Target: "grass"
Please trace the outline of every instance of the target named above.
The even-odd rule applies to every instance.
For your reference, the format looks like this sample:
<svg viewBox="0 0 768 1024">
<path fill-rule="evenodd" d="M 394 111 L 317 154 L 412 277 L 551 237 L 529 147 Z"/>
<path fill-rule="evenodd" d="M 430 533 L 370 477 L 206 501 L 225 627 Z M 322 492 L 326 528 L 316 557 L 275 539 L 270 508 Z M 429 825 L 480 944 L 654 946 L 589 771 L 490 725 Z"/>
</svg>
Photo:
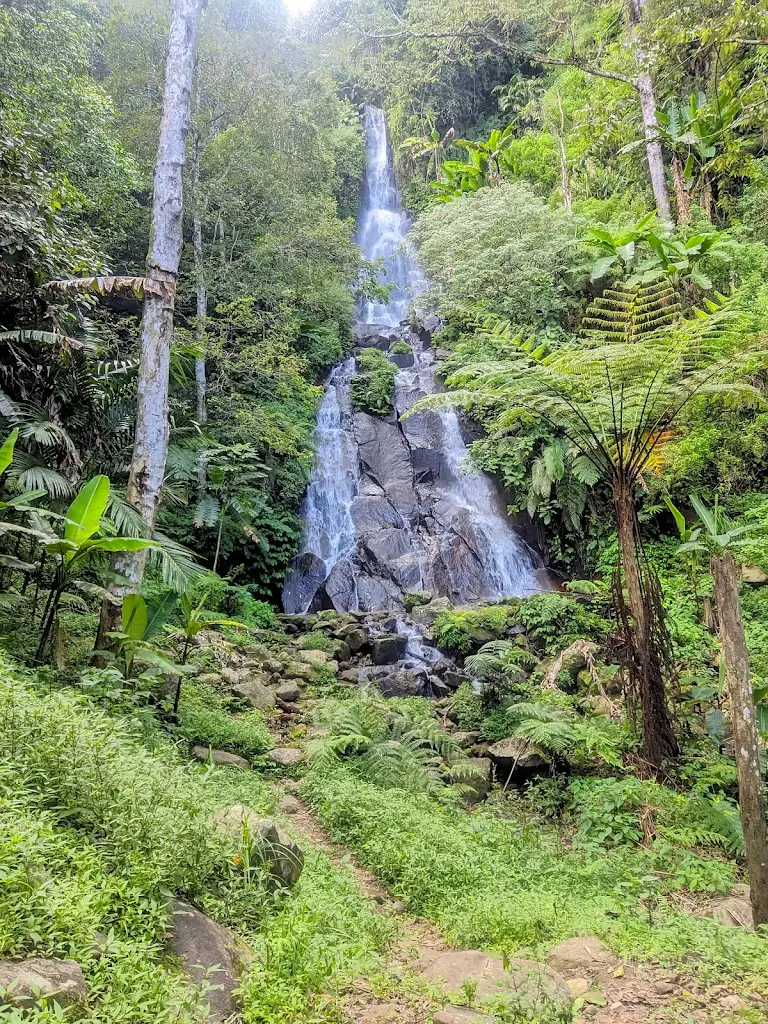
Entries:
<svg viewBox="0 0 768 1024">
<path fill-rule="evenodd" d="M 306 847 L 306 867 L 297 888 L 288 893 L 272 893 L 261 875 L 246 878 L 236 863 L 238 840 L 225 837 L 211 823 L 216 809 L 242 802 L 262 814 L 274 812 L 275 796 L 259 774 L 186 763 L 158 729 L 151 752 L 138 741 L 128 722 L 105 712 L 90 699 L 65 687 L 45 693 L 35 690 L 32 677 L 0 657 L 0 957 L 49 956 L 74 958 L 83 968 L 90 990 L 88 1020 L 98 1024 L 189 1024 L 205 1019 L 205 993 L 189 987 L 163 947 L 167 899 L 174 894 L 188 899 L 215 919 L 235 929 L 254 951 L 253 965 L 242 981 L 244 1019 L 251 1024 L 275 1024 L 288 1020 L 314 1023 L 339 1020 L 342 990 L 355 975 L 380 972 L 380 955 L 391 935 L 392 924 L 374 912 L 345 869 L 333 866 L 325 855 Z M 55 1008 L 39 1007 L 8 1018 L 38 1024 L 69 1019 Z M 105 948 L 96 956 L 94 934 L 106 936 Z"/>
<path fill-rule="evenodd" d="M 663 878 L 654 872 L 654 855 L 637 847 L 577 851 L 566 848 L 556 830 L 501 816 L 490 807 L 472 815 L 440 806 L 428 797 L 375 788 L 342 772 L 309 775 L 305 790 L 334 840 L 345 843 L 415 913 L 428 917 L 459 947 L 489 949 L 505 955 L 527 954 L 540 958 L 553 945 L 571 936 L 598 934 L 620 954 L 693 968 L 702 980 L 733 980 L 765 990 L 768 976 L 768 947 L 762 937 L 676 912 L 665 898 Z"/>
<path fill-rule="evenodd" d="M 264 753 L 274 745 L 266 725 L 263 713 L 255 709 L 235 716 L 230 711 L 231 701 L 213 687 L 190 679 L 183 686 L 179 710 L 178 732 L 191 744 L 204 744 L 238 754 L 250 760 Z"/>
</svg>

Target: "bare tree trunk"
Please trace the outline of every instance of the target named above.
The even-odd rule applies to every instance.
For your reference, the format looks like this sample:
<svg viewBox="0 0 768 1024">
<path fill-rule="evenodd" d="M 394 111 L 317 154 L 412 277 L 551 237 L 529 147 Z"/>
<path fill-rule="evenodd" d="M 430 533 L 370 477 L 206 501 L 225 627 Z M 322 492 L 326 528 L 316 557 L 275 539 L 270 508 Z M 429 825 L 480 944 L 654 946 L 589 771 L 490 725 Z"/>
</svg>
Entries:
<svg viewBox="0 0 768 1024">
<path fill-rule="evenodd" d="M 200 136 L 198 127 L 195 132 L 193 155 L 193 238 L 197 321 L 196 332 L 197 342 L 200 353 L 195 359 L 196 401 L 196 422 L 202 426 L 207 422 L 206 395 L 206 359 L 205 355 L 207 308 L 207 292 L 204 271 L 202 235 L 202 226 L 203 206 L 200 191 Z M 198 497 L 202 499 L 206 483 L 206 460 L 201 453 L 198 465 Z M 196 106 L 199 112 L 199 87 Z"/>
<path fill-rule="evenodd" d="M 755 706 L 751 682 L 749 661 L 741 612 L 737 572 L 733 557 L 727 550 L 721 555 L 712 557 L 711 564 L 720 631 L 720 639 L 725 663 L 739 781 L 739 802 L 744 835 L 754 926 L 768 923 L 768 832 L 759 759 L 759 748 Z"/>
<path fill-rule="evenodd" d="M 638 28 L 643 18 L 643 11 L 646 0 L 630 0 L 631 45 L 637 65 L 641 70 L 635 80 L 640 99 L 646 144 L 646 152 L 650 177 L 656 205 L 660 219 L 672 224 L 672 214 L 666 178 L 662 148 L 658 134 L 657 106 L 653 81 L 648 69 L 649 57 L 640 40 Z"/>
<path fill-rule="evenodd" d="M 665 762 L 675 758 L 679 750 L 667 706 L 661 656 L 657 648 L 652 606 L 647 581 L 644 585 L 639 558 L 639 538 L 630 483 L 622 481 L 615 486 L 614 501 L 621 562 L 628 598 L 629 609 L 633 620 L 632 627 L 633 670 L 636 675 L 642 716 L 643 734 L 643 753 L 649 765 L 658 770 Z"/>
<path fill-rule="evenodd" d="M 567 159 L 567 153 L 565 143 L 565 126 L 564 113 L 560 94 L 558 93 L 557 98 L 560 117 L 560 124 L 559 131 L 556 133 L 558 141 L 561 170 L 561 188 L 563 199 L 563 204 L 566 211 L 569 215 L 572 211 L 572 197 Z"/>
<path fill-rule="evenodd" d="M 169 433 L 168 400 L 170 352 L 173 333 L 175 293 L 183 239 L 183 194 L 182 181 L 190 116 L 190 98 L 200 12 L 203 0 L 174 0 L 167 59 L 163 107 L 155 171 L 151 238 L 147 266 L 148 287 L 145 291 L 138 386 L 135 444 L 126 493 L 127 500 L 140 512 L 150 529 L 154 528 L 165 469 Z M 114 588 L 119 595 L 138 589 L 142 579 L 146 560 L 145 551 L 124 553 L 114 559 L 115 572 L 131 580 L 131 585 Z M 104 642 L 106 631 L 112 628 L 121 612 L 117 606 L 104 602 L 97 646 Z"/>
</svg>

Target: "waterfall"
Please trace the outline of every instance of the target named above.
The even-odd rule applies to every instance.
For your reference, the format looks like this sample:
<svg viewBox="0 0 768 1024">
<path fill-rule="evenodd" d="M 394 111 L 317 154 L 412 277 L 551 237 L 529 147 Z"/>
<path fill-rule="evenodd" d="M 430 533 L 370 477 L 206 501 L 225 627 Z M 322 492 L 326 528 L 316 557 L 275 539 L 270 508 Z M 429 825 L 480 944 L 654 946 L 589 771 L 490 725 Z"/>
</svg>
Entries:
<svg viewBox="0 0 768 1024">
<path fill-rule="evenodd" d="M 392 287 L 388 301 L 384 303 L 370 300 L 360 305 L 361 320 L 365 323 L 398 326 L 408 313 L 410 301 L 424 290 L 423 274 L 406 241 L 410 226 L 397 189 L 393 162 L 384 115 L 381 109 L 367 106 L 365 110 L 366 146 L 367 160 L 357 241 L 363 255 L 368 260 L 382 259 L 385 269 L 384 282 Z"/>
<path fill-rule="evenodd" d="M 389 351 L 395 341 L 407 341 L 412 355 L 390 353 L 388 357 L 400 367 L 395 378 L 395 416 L 379 417 L 352 411 L 349 385 L 356 369 L 353 357 L 336 367 L 329 377 L 317 421 L 315 468 L 301 511 L 304 527 L 301 554 L 293 560 L 286 577 L 283 600 L 287 612 L 304 612 L 313 607 L 333 607 L 339 610 L 401 610 L 404 593 L 415 591 L 447 596 L 456 604 L 540 592 L 539 561 L 513 529 L 496 486 L 486 474 L 470 468 L 459 419 L 454 409 L 421 411 L 401 422 L 399 418 L 421 398 L 440 389 L 429 332 L 418 332 L 403 323 L 414 300 L 425 291 L 425 276 L 407 241 L 410 223 L 400 201 L 383 111 L 366 106 L 367 165 L 356 239 L 364 257 L 384 263 L 383 283 L 392 286 L 387 302 L 368 300 L 360 304 L 356 335 L 359 345 Z"/>
</svg>

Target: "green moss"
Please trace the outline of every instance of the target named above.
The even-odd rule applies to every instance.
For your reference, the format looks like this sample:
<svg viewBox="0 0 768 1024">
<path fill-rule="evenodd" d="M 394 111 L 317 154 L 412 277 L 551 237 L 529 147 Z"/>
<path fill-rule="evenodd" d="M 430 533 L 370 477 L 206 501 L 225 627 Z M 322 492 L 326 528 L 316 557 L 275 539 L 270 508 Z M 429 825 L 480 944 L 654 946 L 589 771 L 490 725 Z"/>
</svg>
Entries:
<svg viewBox="0 0 768 1024">
<path fill-rule="evenodd" d="M 382 415 L 388 414 L 393 407 L 394 390 L 397 367 L 389 361 L 386 355 L 377 349 L 362 349 L 357 359 L 358 372 L 352 380 L 350 393 L 353 406 L 356 410 Z"/>
<path fill-rule="evenodd" d="M 491 605 L 461 610 L 441 613 L 436 616 L 433 628 L 438 645 L 457 654 L 467 654 L 484 643 L 503 636 L 509 624 L 510 607 L 502 605 Z"/>
<path fill-rule="evenodd" d="M 320 631 L 312 631 L 302 635 L 299 644 L 299 648 L 303 650 L 317 650 L 326 652 L 330 652 L 334 646 L 334 641 L 326 634 Z"/>
</svg>

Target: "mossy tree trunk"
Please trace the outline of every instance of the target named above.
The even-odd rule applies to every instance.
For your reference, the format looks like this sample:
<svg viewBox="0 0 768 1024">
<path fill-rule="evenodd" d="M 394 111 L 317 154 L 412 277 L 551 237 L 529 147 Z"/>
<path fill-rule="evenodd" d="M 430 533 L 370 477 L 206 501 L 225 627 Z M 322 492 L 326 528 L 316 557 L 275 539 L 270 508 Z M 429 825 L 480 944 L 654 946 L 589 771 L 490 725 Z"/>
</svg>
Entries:
<svg viewBox="0 0 768 1024">
<path fill-rule="evenodd" d="M 719 624 L 720 640 L 725 664 L 739 782 L 739 801 L 743 828 L 754 925 L 768 924 L 768 831 L 759 756 L 759 743 L 748 655 L 741 611 L 737 570 L 732 555 L 727 551 L 712 557 L 711 565 Z"/>
</svg>

